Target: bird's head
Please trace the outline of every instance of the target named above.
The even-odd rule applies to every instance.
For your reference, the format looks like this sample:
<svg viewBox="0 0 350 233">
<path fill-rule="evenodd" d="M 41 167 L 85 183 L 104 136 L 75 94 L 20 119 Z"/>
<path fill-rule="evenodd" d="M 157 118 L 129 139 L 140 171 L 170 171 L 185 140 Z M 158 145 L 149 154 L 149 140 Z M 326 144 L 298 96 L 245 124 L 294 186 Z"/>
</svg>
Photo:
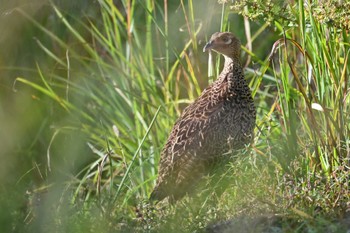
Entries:
<svg viewBox="0 0 350 233">
<path fill-rule="evenodd" d="M 231 58 L 239 58 L 240 54 L 240 49 L 241 45 L 240 41 L 236 36 L 229 32 L 215 32 L 211 37 L 209 42 L 204 46 L 203 51 L 204 52 L 211 50 L 215 51 Z"/>
</svg>

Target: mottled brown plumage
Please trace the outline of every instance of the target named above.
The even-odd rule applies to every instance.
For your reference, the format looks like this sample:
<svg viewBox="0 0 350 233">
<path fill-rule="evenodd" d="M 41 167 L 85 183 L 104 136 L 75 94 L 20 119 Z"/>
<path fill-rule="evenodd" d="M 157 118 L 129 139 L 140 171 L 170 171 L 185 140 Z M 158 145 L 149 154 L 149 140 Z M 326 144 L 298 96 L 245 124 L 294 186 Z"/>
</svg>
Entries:
<svg viewBox="0 0 350 233">
<path fill-rule="evenodd" d="M 150 199 L 159 201 L 167 197 L 176 200 L 180 199 L 187 193 L 192 191 L 198 182 L 203 177 L 210 172 L 212 165 L 223 159 L 225 153 L 233 150 L 240 149 L 252 140 L 256 116 L 254 105 L 250 90 L 244 77 L 243 70 L 240 61 L 240 41 L 230 32 L 218 32 L 213 34 L 210 40 L 204 47 L 204 51 L 213 50 L 225 56 L 225 62 L 224 67 L 217 80 L 204 90 L 198 98 L 184 110 L 181 116 L 176 122 L 173 128 L 162 152 L 159 167 L 159 173 L 156 185 L 151 195 Z"/>
</svg>

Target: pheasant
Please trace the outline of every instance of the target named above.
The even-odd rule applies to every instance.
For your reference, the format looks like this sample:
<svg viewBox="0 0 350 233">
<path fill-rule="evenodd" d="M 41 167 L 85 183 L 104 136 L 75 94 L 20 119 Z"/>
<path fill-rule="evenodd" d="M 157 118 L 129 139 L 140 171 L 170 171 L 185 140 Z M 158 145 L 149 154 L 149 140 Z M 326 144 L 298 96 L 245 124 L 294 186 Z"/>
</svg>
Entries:
<svg viewBox="0 0 350 233">
<path fill-rule="evenodd" d="M 185 108 L 181 116 L 175 123 L 168 139 L 162 151 L 159 166 L 159 173 L 155 188 L 150 196 L 150 200 L 160 201 L 168 197 L 175 201 L 180 199 L 185 195 L 193 190 L 201 179 L 210 173 L 212 167 L 226 157 L 230 156 L 228 152 L 241 149 L 252 140 L 256 117 L 256 112 L 251 92 L 245 79 L 242 66 L 240 62 L 240 51 L 241 44 L 238 38 L 229 32 L 217 32 L 212 35 L 210 40 L 205 46 L 203 50 L 205 52 L 211 50 L 223 55 L 225 59 L 224 67 L 216 81 L 206 88 L 198 98 L 191 104 Z"/>
</svg>

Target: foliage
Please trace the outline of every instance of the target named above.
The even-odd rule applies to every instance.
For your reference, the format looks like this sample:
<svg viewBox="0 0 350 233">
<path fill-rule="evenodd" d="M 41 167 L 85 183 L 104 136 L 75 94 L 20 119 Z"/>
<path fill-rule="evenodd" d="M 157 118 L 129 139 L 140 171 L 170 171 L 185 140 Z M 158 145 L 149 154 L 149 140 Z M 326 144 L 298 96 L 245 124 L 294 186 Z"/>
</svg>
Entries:
<svg viewBox="0 0 350 233">
<path fill-rule="evenodd" d="M 349 53 L 350 39 L 347 33 L 346 8 L 321 7 L 332 2 L 318 1 L 306 5 L 302 0 L 289 4 L 284 1 L 237 1 L 229 9 L 226 4 L 221 7 L 213 1 L 194 0 L 175 2 L 150 0 L 121 1 L 99 0 L 93 3 L 98 11 L 84 11 L 84 18 L 65 10 L 59 1 L 45 5 L 49 15 L 34 16 L 22 7 L 13 10 L 35 28 L 35 43 L 44 60 L 26 64 L 29 68 L 12 68 L 21 71 L 14 83 L 15 90 L 42 107 L 33 117 L 37 121 L 27 147 L 22 145 L 16 154 L 28 157 L 23 170 L 18 169 L 7 182 L 17 184 L 14 189 L 4 189 L 1 207 L 13 206 L 12 217 L 6 216 L 7 228 L 17 231 L 92 232 L 123 232 L 146 231 L 153 232 L 204 231 L 208 225 L 232 218 L 233 223 L 242 218 L 253 219 L 258 215 L 277 214 L 284 217 L 274 222 L 285 231 L 321 231 L 349 210 L 349 156 L 350 152 L 349 129 Z M 219 177 L 219 184 L 228 188 L 220 197 L 209 188 L 194 197 L 186 197 L 172 207 L 163 202 L 155 206 L 147 201 L 154 184 L 161 149 L 171 127 L 185 106 L 198 96 L 208 82 L 206 68 L 206 55 L 201 52 L 203 43 L 212 31 L 217 31 L 222 30 L 233 30 L 242 40 L 246 34 L 247 45 L 253 44 L 253 52 L 243 47 L 247 61 L 246 73 L 256 102 L 258 118 L 254 144 L 241 153 L 232 164 L 228 164 L 226 173 Z M 230 13 L 232 9 L 256 21 L 251 25 L 239 17 Z M 331 15 L 334 24 L 325 24 L 321 15 Z M 13 196 L 10 205 L 5 201 L 13 192 L 25 197 Z M 222 64 L 219 57 L 215 64 L 217 74 Z M 334 12 L 334 14 L 322 13 L 322 9 Z M 335 224 L 334 228 L 340 230 L 344 226 Z M 209 183 L 217 177 L 209 177 Z"/>
<path fill-rule="evenodd" d="M 295 15 L 292 12 L 293 9 L 289 1 L 275 0 L 270 0 L 266 1 L 260 0 L 255 1 L 247 0 L 241 1 L 236 1 L 231 5 L 232 10 L 249 18 L 252 20 L 262 20 L 267 22 L 272 23 L 276 21 L 283 25 L 293 25 L 296 21 Z"/>
<path fill-rule="evenodd" d="M 298 26 L 297 17 L 297 12 L 303 12 L 312 14 L 315 19 L 321 23 L 326 23 L 335 27 L 349 29 L 350 25 L 349 16 L 350 14 L 349 1 L 330 0 L 304 1 L 305 2 L 291 0 L 287 1 L 277 0 L 270 0 L 266 1 L 258 0 L 243 0 L 239 1 L 234 1 L 231 5 L 231 9 L 253 20 L 262 20 L 272 24 L 276 21 L 280 24 L 286 26 Z M 230 1 L 218 1 L 222 3 L 227 3 Z"/>
<path fill-rule="evenodd" d="M 309 209 L 312 214 L 318 208 L 325 213 L 338 213 L 347 211 L 349 204 L 346 200 L 349 196 L 348 188 L 349 180 L 349 123 L 349 100 L 348 96 L 349 88 L 349 38 L 347 32 L 346 18 L 341 16 L 349 9 L 341 7 L 338 3 L 327 1 L 314 1 L 310 3 L 299 1 L 289 4 L 273 1 L 262 2 L 256 1 L 241 1 L 232 6 L 235 10 L 239 9 L 241 14 L 253 19 L 262 16 L 278 30 L 283 37 L 274 43 L 269 59 L 276 80 L 279 99 L 275 102 L 277 111 L 276 116 L 280 115 L 280 125 L 285 142 L 284 151 L 289 155 L 289 159 L 278 156 L 276 158 L 289 178 L 282 182 L 284 187 L 283 192 L 290 197 L 288 206 L 302 206 Z M 324 14 L 334 19 L 334 24 L 324 24 Z M 323 12 L 326 8 L 334 13 Z"/>
</svg>

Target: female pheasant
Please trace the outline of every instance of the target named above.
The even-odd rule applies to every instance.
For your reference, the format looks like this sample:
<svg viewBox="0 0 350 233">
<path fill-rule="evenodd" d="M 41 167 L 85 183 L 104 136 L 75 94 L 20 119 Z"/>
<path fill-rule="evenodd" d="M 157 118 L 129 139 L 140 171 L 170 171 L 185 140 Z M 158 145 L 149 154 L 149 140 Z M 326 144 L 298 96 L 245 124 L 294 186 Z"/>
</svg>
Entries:
<svg viewBox="0 0 350 233">
<path fill-rule="evenodd" d="M 191 192 L 202 178 L 210 172 L 214 164 L 223 159 L 223 156 L 229 156 L 227 152 L 243 148 L 245 144 L 250 143 L 253 137 L 253 131 L 255 126 L 256 112 L 250 89 L 244 77 L 242 66 L 240 62 L 240 51 L 241 44 L 238 38 L 229 32 L 217 32 L 212 35 L 210 40 L 205 46 L 203 51 L 213 50 L 223 55 L 225 59 L 224 67 L 217 80 L 207 87 L 197 99 L 185 109 L 180 117 L 176 122 L 162 151 L 159 166 L 159 173 L 156 185 L 150 197 L 151 200 L 156 200 L 160 201 L 167 197 L 175 201 L 181 198 L 187 193 Z"/>
</svg>

